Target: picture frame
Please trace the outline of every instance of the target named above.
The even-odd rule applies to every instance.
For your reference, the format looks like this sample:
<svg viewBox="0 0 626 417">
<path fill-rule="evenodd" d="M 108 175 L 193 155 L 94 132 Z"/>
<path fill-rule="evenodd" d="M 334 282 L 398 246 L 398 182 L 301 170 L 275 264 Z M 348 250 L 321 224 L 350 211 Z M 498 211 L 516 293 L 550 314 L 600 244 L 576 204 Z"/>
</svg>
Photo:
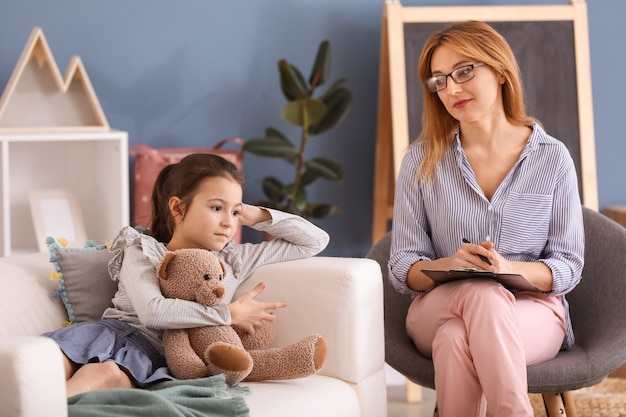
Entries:
<svg viewBox="0 0 626 417">
<path fill-rule="evenodd" d="M 63 238 L 67 240 L 68 247 L 81 247 L 85 244 L 86 238 L 85 226 L 80 205 L 75 192 L 70 189 L 43 189 L 39 190 L 31 190 L 29 193 L 30 206 L 38 247 L 41 252 L 45 252 L 48 250 L 46 242 L 47 237 L 53 237 L 54 239 Z"/>
</svg>

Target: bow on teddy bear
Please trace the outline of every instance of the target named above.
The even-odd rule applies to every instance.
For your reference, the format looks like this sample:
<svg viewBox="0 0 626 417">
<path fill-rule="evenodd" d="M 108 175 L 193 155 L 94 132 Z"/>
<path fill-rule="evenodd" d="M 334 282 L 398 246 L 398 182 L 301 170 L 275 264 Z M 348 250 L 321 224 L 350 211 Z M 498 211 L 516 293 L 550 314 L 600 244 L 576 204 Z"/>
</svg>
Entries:
<svg viewBox="0 0 626 417">
<path fill-rule="evenodd" d="M 182 329 L 169 329 L 164 331 L 163 342 L 166 361 L 173 375 L 179 379 L 192 379 L 224 373 L 226 383 L 232 386 L 244 381 L 278 380 L 300 378 L 316 373 L 323 367 L 327 353 L 327 345 L 322 336 L 317 334 L 306 337 L 293 344 L 278 348 L 267 348 L 274 338 L 274 327 L 268 322 L 252 335 L 235 326 L 219 325 Z M 221 303 L 225 292 L 222 282 L 226 273 L 223 263 L 210 251 L 202 249 L 181 249 L 167 252 L 158 267 L 161 290 L 165 297 L 194 301 L 207 306 L 213 306 Z"/>
</svg>

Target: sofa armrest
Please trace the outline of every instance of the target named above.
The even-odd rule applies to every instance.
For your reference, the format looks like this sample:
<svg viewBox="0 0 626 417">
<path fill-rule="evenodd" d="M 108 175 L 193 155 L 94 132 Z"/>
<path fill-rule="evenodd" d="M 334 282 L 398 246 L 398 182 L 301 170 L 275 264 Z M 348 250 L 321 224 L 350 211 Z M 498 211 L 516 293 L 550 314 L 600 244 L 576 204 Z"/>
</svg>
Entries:
<svg viewBox="0 0 626 417">
<path fill-rule="evenodd" d="M 1 415 L 8 417 L 67 417 L 67 408 L 65 378 L 61 353 L 57 345 L 51 339 L 37 336 L 22 336 L 20 337 L 0 337 L 0 402 L 2 406 Z"/>
<path fill-rule="evenodd" d="M 276 330 L 276 338 L 272 346 L 278 347 L 287 345 L 314 333 L 320 333 L 328 343 L 328 358 L 320 374 L 355 383 L 359 383 L 371 375 L 382 370 L 384 366 L 383 293 L 380 267 L 374 260 L 361 258 L 314 257 L 305 259 L 262 266 L 238 289 L 235 298 L 262 281 L 266 283 L 266 289 L 257 299 L 265 301 L 285 301 L 289 303 L 288 307 L 276 311 L 277 318 L 274 322 Z"/>
</svg>

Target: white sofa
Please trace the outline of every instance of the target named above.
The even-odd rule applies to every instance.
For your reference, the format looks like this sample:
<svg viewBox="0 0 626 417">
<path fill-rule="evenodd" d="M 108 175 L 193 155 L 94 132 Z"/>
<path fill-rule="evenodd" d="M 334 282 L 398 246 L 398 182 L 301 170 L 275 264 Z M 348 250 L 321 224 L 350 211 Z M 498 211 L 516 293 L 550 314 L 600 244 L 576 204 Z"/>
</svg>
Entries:
<svg viewBox="0 0 626 417">
<path fill-rule="evenodd" d="M 355 258 L 314 257 L 309 259 L 287 262 L 261 268 L 238 291 L 247 291 L 261 280 L 267 282 L 267 288 L 259 299 L 288 301 L 290 306 L 277 312 L 275 346 L 283 346 L 314 332 L 320 332 L 328 342 L 329 352 L 326 364 L 319 374 L 298 380 L 249 383 L 241 383 L 251 391 L 245 398 L 252 417 L 322 417 L 385 417 L 387 413 L 384 365 L 383 294 L 380 268 L 374 260 Z M 0 411 L 1 417 L 67 417 L 67 406 L 60 352 L 54 343 L 38 334 L 58 327 L 67 317 L 64 306 L 50 295 L 58 284 L 50 280 L 51 264 L 46 253 L 0 257 L 0 285 L 2 297 L 0 304 Z"/>
</svg>

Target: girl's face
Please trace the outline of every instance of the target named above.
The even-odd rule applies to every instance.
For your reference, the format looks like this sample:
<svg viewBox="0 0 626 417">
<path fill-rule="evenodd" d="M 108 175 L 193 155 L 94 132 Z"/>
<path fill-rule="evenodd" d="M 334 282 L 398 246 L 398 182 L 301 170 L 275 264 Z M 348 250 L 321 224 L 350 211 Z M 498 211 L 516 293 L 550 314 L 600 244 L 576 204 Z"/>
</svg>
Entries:
<svg viewBox="0 0 626 417">
<path fill-rule="evenodd" d="M 482 122 L 499 116 L 504 115 L 502 100 L 501 86 L 504 82 L 504 77 L 494 71 L 491 67 L 484 65 L 473 68 L 474 77 L 463 83 L 456 83 L 450 75 L 446 79 L 447 87 L 436 93 L 450 115 L 461 123 Z M 431 63 L 431 72 L 433 76 L 449 74 L 458 68 L 479 62 L 454 51 L 446 46 L 440 46 L 433 53 Z"/>
<path fill-rule="evenodd" d="M 184 216 L 180 212 L 180 199 L 173 197 L 170 201 L 170 209 L 175 218 L 175 227 L 172 239 L 168 245 L 168 249 L 189 248 L 201 248 L 218 251 L 222 249 L 230 240 L 238 228 L 238 215 L 242 208 L 242 188 L 240 184 L 230 178 L 218 177 L 211 177 L 202 181 L 190 204 L 186 207 Z"/>
</svg>

